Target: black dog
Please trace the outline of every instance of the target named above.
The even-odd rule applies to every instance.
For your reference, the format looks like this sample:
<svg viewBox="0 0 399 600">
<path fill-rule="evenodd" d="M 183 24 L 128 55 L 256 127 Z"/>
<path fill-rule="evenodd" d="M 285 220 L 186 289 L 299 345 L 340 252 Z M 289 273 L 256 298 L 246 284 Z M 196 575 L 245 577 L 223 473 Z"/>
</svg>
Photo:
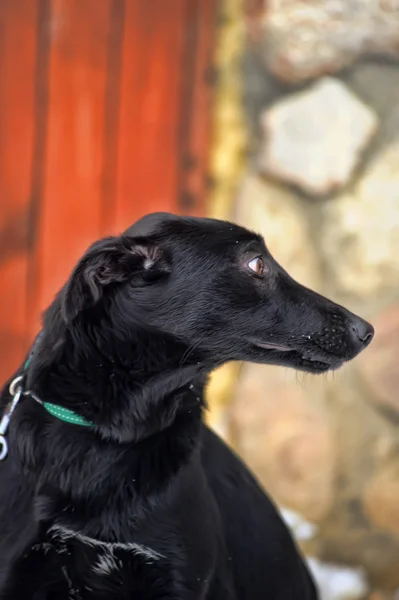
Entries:
<svg viewBox="0 0 399 600">
<path fill-rule="evenodd" d="M 35 346 L 22 383 L 25 393 L 12 416 L 8 437 L 9 455 L 0 465 L 0 598 L 16 600 L 93 600 L 316 600 L 315 587 L 278 512 L 242 464 L 223 443 L 202 424 L 204 386 L 211 371 L 229 360 L 279 364 L 321 374 L 356 356 L 373 338 L 373 328 L 360 318 L 295 282 L 272 258 L 260 237 L 236 225 L 219 221 L 159 214 L 146 217 L 121 236 L 103 239 L 89 249 L 45 315 L 42 334 Z M 7 390 L 2 399 L 3 407 L 11 401 Z M 73 412 L 54 413 L 54 405 Z"/>
</svg>

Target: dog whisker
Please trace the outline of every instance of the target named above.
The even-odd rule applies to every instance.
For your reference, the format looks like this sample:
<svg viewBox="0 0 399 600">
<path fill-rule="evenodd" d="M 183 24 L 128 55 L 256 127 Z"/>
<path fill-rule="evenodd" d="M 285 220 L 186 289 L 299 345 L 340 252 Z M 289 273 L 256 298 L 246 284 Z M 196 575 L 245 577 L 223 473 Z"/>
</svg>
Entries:
<svg viewBox="0 0 399 600">
<path fill-rule="evenodd" d="M 205 338 L 205 336 L 202 337 L 188 347 L 187 349 L 180 360 L 179 367 L 183 366 L 185 362 L 191 355 L 198 346 L 202 343 Z"/>
</svg>

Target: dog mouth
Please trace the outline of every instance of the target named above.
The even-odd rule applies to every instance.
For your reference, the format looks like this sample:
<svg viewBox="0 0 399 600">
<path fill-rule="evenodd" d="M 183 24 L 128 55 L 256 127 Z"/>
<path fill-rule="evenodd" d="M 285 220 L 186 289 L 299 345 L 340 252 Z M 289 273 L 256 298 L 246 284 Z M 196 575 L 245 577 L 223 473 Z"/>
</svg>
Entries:
<svg viewBox="0 0 399 600">
<path fill-rule="evenodd" d="M 321 373 L 338 368 L 344 361 L 340 360 L 336 357 L 321 357 L 319 352 L 315 352 L 309 349 L 300 350 L 283 344 L 265 343 L 257 340 L 252 342 L 257 351 L 261 350 L 265 351 L 267 362 L 274 364 L 289 366 L 302 370 L 315 373 Z"/>
</svg>

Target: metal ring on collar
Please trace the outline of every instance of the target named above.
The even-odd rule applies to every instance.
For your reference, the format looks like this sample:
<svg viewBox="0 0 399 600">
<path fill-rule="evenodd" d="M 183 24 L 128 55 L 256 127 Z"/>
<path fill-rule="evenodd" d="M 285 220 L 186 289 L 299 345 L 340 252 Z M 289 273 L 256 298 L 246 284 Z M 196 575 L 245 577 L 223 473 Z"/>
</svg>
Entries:
<svg viewBox="0 0 399 600">
<path fill-rule="evenodd" d="M 21 386 L 18 385 L 23 381 L 24 376 L 22 375 L 20 375 L 15 378 L 12 381 L 9 386 L 9 391 L 10 395 L 15 396 L 15 395 L 21 387 Z"/>
</svg>

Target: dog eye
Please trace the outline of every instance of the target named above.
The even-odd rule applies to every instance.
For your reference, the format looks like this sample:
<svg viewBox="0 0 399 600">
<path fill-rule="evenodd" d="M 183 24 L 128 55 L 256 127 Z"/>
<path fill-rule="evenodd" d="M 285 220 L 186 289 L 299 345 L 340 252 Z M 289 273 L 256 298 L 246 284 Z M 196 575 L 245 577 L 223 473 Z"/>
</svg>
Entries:
<svg viewBox="0 0 399 600">
<path fill-rule="evenodd" d="M 261 257 L 257 257 L 248 263 L 248 267 L 259 276 L 263 275 L 264 271 L 264 262 L 262 258 Z"/>
</svg>

